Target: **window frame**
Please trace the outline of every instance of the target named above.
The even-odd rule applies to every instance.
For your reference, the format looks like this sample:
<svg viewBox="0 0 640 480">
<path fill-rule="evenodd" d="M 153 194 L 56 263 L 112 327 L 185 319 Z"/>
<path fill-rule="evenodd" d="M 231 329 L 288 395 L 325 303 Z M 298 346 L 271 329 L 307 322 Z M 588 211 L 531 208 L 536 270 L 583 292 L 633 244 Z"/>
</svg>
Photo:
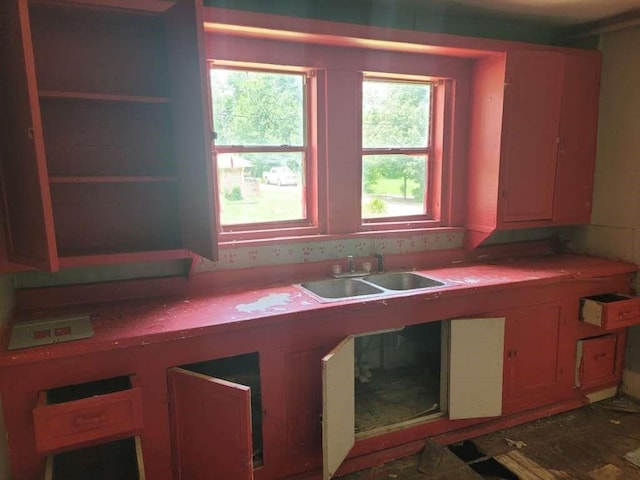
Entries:
<svg viewBox="0 0 640 480">
<path fill-rule="evenodd" d="M 263 153 L 302 153 L 304 174 L 301 176 L 302 200 L 304 206 L 305 218 L 301 219 L 283 220 L 224 225 L 221 220 L 220 202 L 216 213 L 218 217 L 218 233 L 220 242 L 228 241 L 261 239 L 287 235 L 295 236 L 315 234 L 319 233 L 317 207 L 317 172 L 313 130 L 316 128 L 317 104 L 314 100 L 317 92 L 316 71 L 311 68 L 304 68 L 281 65 L 267 65 L 251 62 L 242 62 L 208 59 L 209 80 L 211 76 L 211 71 L 217 69 L 282 74 L 298 74 L 304 77 L 303 94 L 303 145 L 299 146 L 220 145 L 214 140 L 212 147 L 213 166 L 215 171 L 216 195 L 219 195 L 219 174 L 217 164 L 217 156 L 222 154 Z M 214 138 L 216 138 L 212 97 L 211 103 Z"/>
<path fill-rule="evenodd" d="M 462 228 L 465 220 L 467 173 L 466 165 L 471 101 L 473 64 L 469 59 L 430 53 L 426 51 L 389 50 L 379 45 L 356 45 L 344 46 L 298 37 L 270 37 L 271 31 L 262 31 L 255 35 L 241 30 L 227 30 L 222 23 L 208 29 L 206 37 L 207 60 L 219 65 L 264 66 L 268 69 L 288 69 L 313 72 L 314 89 L 309 100 L 309 131 L 312 162 L 308 174 L 308 189 L 313 189 L 308 206 L 309 225 L 262 231 L 225 232 L 220 235 L 221 244 L 230 245 L 239 242 L 250 244 L 305 242 L 326 239 L 346 239 L 364 236 L 411 235 Z M 438 83 L 433 95 L 432 150 L 430 158 L 431 219 L 412 220 L 404 217 L 396 221 L 362 223 L 361 188 L 361 90 L 362 77 L 366 74 L 381 78 L 430 80 Z"/>
<path fill-rule="evenodd" d="M 430 229 L 449 226 L 455 223 L 454 202 L 453 194 L 460 198 L 460 193 L 453 192 L 453 165 L 455 161 L 452 154 L 454 138 L 456 79 L 443 77 L 407 75 L 402 73 L 365 73 L 364 78 L 373 78 L 382 80 L 430 82 L 432 86 L 431 111 L 429 146 L 425 149 L 393 149 L 386 152 L 402 150 L 402 153 L 410 153 L 415 151 L 426 152 L 427 158 L 425 193 L 426 213 L 422 215 L 387 217 L 366 219 L 361 218 L 361 232 L 379 232 L 391 230 L 409 230 Z"/>
<path fill-rule="evenodd" d="M 425 156 L 425 186 L 424 199 L 425 213 L 414 215 L 391 216 L 370 218 L 361 218 L 363 229 L 371 228 L 377 230 L 385 229 L 387 225 L 391 228 L 395 228 L 400 225 L 418 225 L 422 223 L 434 221 L 433 210 L 433 205 L 436 201 L 433 197 L 432 189 L 433 177 L 432 161 L 435 112 L 434 103 L 435 91 L 440 82 L 430 77 L 407 76 L 399 74 L 395 75 L 391 73 L 385 74 L 373 74 L 363 73 L 363 91 L 365 81 L 430 85 L 430 94 L 428 115 L 429 119 L 427 138 L 427 144 L 424 148 L 416 147 L 367 147 L 362 146 L 361 165 L 363 169 L 363 157 L 371 155 L 392 155 Z"/>
</svg>

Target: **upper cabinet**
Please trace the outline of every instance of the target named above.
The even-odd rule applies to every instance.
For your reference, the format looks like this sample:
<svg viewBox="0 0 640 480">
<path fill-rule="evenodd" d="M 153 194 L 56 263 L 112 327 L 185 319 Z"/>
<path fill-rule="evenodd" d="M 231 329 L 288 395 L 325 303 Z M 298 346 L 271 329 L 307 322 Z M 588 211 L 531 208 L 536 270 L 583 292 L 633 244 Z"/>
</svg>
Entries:
<svg viewBox="0 0 640 480">
<path fill-rule="evenodd" d="M 467 219 L 469 248 L 474 248 L 496 230 L 582 223 L 588 223 L 590 218 L 598 106 L 600 56 L 597 52 L 569 53 L 554 51 L 516 51 L 505 55 L 482 58 L 476 62 L 473 75 L 472 107 Z"/>
<path fill-rule="evenodd" d="M 106 0 L 105 5 L 13 0 L 1 7 L 2 65 L 8 84 L 4 86 L 3 110 L 8 112 L 1 154 L 3 188 L 6 207 L 7 256 L 10 261 L 53 271 L 65 266 L 114 261 L 186 256 L 188 250 L 209 258 L 216 257 L 215 197 L 212 184 L 211 129 L 200 5 L 196 0 L 180 0 L 156 12 L 111 8 Z"/>
</svg>

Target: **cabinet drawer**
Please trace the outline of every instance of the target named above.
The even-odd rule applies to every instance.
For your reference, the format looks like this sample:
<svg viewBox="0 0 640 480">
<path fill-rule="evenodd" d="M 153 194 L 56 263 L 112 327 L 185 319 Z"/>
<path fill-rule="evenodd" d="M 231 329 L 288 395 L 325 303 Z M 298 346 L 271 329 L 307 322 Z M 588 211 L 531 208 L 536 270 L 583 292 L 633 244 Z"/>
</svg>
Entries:
<svg viewBox="0 0 640 480">
<path fill-rule="evenodd" d="M 40 393 L 38 404 L 33 411 L 33 415 L 37 450 L 41 453 L 49 453 L 102 441 L 130 436 L 142 430 L 142 391 L 136 384 L 135 378 L 120 377 L 101 381 L 78 385 L 74 385 Z"/>
<path fill-rule="evenodd" d="M 640 323 L 640 297 L 634 297 L 615 293 L 588 297 L 581 299 L 581 320 L 587 323 L 601 327 L 606 330 L 612 330 Z"/>
<path fill-rule="evenodd" d="M 581 340 L 578 343 L 576 363 L 576 386 L 586 388 L 611 381 L 616 380 L 616 359 L 619 335 L 613 334 L 599 337 Z"/>
<path fill-rule="evenodd" d="M 134 437 L 108 443 L 48 456 L 47 458 L 44 479 L 49 480 L 63 479 L 68 480 L 111 480 L 115 479 L 138 480 L 145 480 L 145 474 L 140 437 Z"/>
</svg>

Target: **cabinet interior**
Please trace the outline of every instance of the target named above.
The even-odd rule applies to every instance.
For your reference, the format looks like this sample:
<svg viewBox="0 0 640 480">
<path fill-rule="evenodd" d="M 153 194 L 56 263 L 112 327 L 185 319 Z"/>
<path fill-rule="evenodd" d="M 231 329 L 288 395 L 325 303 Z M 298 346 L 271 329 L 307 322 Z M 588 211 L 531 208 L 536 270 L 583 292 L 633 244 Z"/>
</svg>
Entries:
<svg viewBox="0 0 640 480">
<path fill-rule="evenodd" d="M 88 398 L 99 395 L 103 395 L 126 390 L 132 388 L 131 379 L 127 376 L 123 376 L 72 385 L 67 385 L 51 389 L 47 391 L 47 404 L 58 404 Z"/>
<path fill-rule="evenodd" d="M 134 437 L 61 453 L 49 457 L 45 480 L 54 480 L 58 479 L 71 480 L 84 480 L 88 479 L 97 480 L 143 480 L 144 476 L 140 474 L 141 469 L 139 454 L 139 440 Z"/>
<path fill-rule="evenodd" d="M 368 433 L 385 427 L 402 424 L 427 417 L 442 417 L 441 392 L 442 322 L 432 322 L 406 327 L 400 330 L 360 336 L 355 338 L 355 428 L 356 434 Z"/>
<path fill-rule="evenodd" d="M 262 405 L 259 356 L 257 352 L 201 362 L 181 366 L 181 368 L 207 376 L 228 381 L 250 387 L 251 391 L 251 419 L 253 450 L 253 462 L 254 468 L 261 466 L 263 462 L 262 410 Z"/>
<path fill-rule="evenodd" d="M 174 138 L 174 124 L 165 19 L 159 15 L 68 5 L 50 5 L 32 2 L 29 9 L 42 129 L 58 255 L 63 257 L 179 249 L 182 245 Z"/>
</svg>

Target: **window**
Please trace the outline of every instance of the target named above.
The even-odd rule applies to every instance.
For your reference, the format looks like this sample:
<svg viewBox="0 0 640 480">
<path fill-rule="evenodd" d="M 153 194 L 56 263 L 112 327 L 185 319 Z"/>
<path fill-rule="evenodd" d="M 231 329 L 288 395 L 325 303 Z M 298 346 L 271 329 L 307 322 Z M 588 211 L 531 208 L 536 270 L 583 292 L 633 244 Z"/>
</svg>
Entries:
<svg viewBox="0 0 640 480">
<path fill-rule="evenodd" d="M 271 71 L 213 66 L 210 71 L 214 124 L 216 132 L 215 150 L 217 158 L 217 171 L 221 232 L 279 229 L 285 226 L 309 225 L 307 206 L 309 202 L 307 190 L 309 156 L 307 134 L 307 75 L 303 72 Z"/>
<path fill-rule="evenodd" d="M 429 158 L 431 143 L 431 125 L 433 84 L 429 82 L 401 81 L 364 77 L 362 96 L 362 218 L 364 223 L 394 220 L 421 220 L 432 218 L 429 190 Z"/>
</svg>

